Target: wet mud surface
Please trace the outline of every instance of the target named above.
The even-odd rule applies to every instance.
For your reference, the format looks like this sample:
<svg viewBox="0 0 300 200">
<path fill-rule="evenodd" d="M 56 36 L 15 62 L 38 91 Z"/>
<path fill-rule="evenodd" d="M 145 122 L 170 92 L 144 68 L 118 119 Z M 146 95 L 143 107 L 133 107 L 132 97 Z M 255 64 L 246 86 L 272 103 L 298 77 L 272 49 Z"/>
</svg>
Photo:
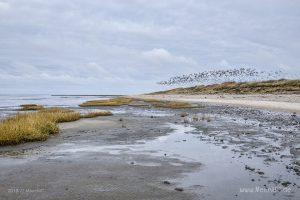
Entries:
<svg viewBox="0 0 300 200">
<path fill-rule="evenodd" d="M 293 113 L 278 113 L 262 110 L 224 106 L 216 106 L 208 105 L 203 107 L 194 109 L 172 110 L 165 109 L 155 110 L 150 110 L 146 108 L 130 107 L 114 108 L 114 115 L 61 124 L 61 133 L 44 142 L 38 142 L 0 148 L 0 199 L 299 199 L 300 183 L 299 175 L 300 165 L 300 133 L 299 116 Z"/>
</svg>

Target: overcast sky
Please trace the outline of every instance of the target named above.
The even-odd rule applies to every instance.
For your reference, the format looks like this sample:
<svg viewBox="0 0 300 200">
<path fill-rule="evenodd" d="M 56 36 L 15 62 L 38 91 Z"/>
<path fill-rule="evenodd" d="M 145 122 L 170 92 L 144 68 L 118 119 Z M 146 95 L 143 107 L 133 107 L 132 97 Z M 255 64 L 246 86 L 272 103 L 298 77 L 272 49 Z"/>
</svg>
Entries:
<svg viewBox="0 0 300 200">
<path fill-rule="evenodd" d="M 155 82 L 167 79 L 171 76 L 197 72 L 218 68 L 229 68 L 233 66 L 253 66 L 258 69 L 277 70 L 281 69 L 293 75 L 300 73 L 300 0 L 164 0 L 48 0 L 0 0 L 0 93 L 35 93 L 98 94 L 139 93 L 164 89 Z"/>
</svg>

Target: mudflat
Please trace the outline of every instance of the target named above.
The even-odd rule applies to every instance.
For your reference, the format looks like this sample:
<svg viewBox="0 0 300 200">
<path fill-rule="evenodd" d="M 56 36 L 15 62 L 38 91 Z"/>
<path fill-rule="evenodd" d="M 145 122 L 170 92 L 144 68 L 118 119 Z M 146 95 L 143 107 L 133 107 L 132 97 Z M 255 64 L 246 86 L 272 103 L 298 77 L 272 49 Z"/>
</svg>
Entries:
<svg viewBox="0 0 300 200">
<path fill-rule="evenodd" d="M 276 112 L 235 106 L 215 105 L 208 104 L 195 108 L 170 110 L 165 108 L 157 109 L 123 106 L 119 108 L 112 108 L 115 115 L 82 120 L 60 124 L 61 133 L 53 136 L 44 142 L 35 142 L 0 148 L 0 199 L 173 199 L 299 199 L 300 138 L 299 119 L 298 114 Z"/>
</svg>

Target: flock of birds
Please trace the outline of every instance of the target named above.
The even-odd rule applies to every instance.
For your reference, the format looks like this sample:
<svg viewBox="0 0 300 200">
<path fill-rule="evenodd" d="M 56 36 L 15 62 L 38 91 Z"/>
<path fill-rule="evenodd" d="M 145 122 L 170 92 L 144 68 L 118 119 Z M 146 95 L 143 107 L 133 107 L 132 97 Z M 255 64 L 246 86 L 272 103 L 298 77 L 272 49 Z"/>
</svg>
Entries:
<svg viewBox="0 0 300 200">
<path fill-rule="evenodd" d="M 264 80 L 277 79 L 282 76 L 282 72 L 280 71 L 259 71 L 253 68 L 234 68 L 236 69 L 216 70 L 204 71 L 202 72 L 172 77 L 169 80 L 158 82 L 158 84 L 163 85 L 169 85 L 186 84 L 199 83 L 203 84 L 208 83 L 216 83 L 232 81 L 238 82 L 245 81 L 251 81 Z"/>
</svg>

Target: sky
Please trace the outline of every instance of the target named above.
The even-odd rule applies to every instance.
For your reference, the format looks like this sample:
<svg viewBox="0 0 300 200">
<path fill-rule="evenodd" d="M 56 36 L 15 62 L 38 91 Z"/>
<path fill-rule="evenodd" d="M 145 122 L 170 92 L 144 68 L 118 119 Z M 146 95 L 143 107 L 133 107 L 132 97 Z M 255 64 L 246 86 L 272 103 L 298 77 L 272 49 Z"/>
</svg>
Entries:
<svg viewBox="0 0 300 200">
<path fill-rule="evenodd" d="M 169 88 L 157 84 L 158 81 L 165 80 L 172 76 L 199 72 L 206 70 L 225 69 L 240 66 L 250 66 L 260 70 L 282 70 L 299 79 L 300 69 L 300 0 L 142 0 L 37 0 L 0 0 L 0 94 L 136 94 L 160 90 Z"/>
</svg>

